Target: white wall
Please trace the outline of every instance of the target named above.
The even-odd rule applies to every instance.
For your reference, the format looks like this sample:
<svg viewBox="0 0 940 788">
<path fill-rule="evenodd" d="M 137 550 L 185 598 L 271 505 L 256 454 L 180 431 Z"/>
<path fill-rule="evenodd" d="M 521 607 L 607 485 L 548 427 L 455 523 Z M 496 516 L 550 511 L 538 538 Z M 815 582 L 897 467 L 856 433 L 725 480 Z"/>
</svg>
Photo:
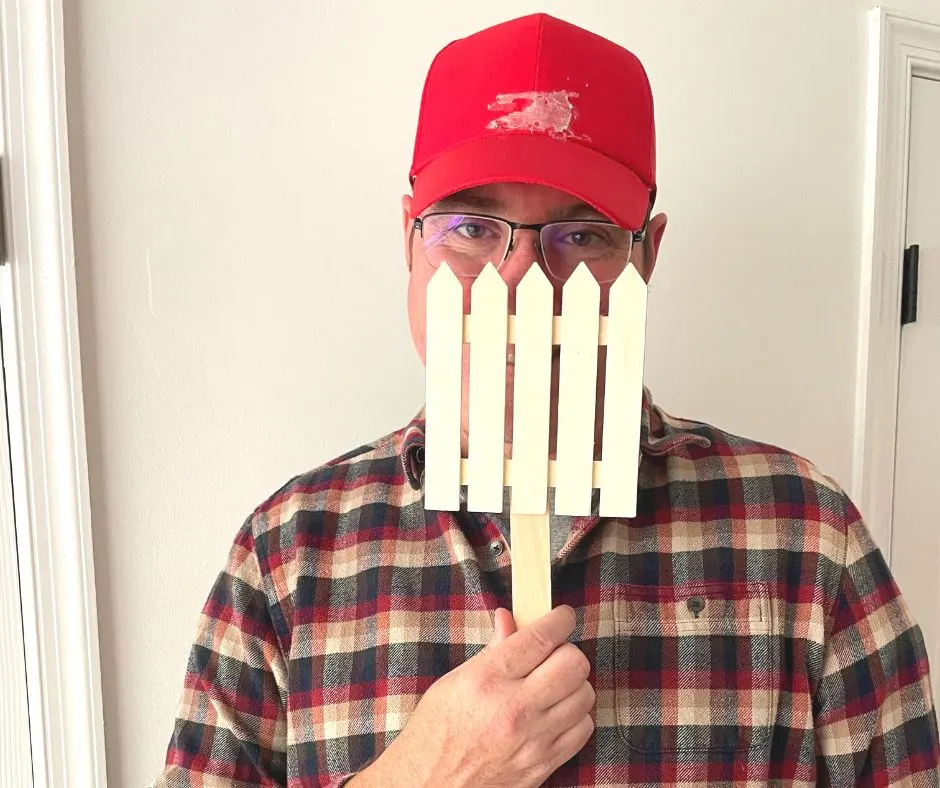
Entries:
<svg viewBox="0 0 940 788">
<path fill-rule="evenodd" d="M 789 447 L 810 457 L 847 486 L 851 473 L 865 58 L 865 0 L 737 0 L 630 2 L 479 0 L 463 9 L 437 2 L 324 2 L 79 0 L 66 6 L 67 66 L 76 243 L 110 785 L 143 785 L 158 771 L 170 732 L 197 614 L 242 519 L 286 478 L 402 424 L 421 403 L 422 377 L 406 329 L 400 212 L 423 77 L 432 56 L 447 41 L 499 20 L 542 9 L 596 30 L 633 49 L 647 65 L 658 107 L 661 207 L 671 218 L 652 293 L 647 376 L 655 394 L 671 411 Z M 936 0 L 895 0 L 898 8 L 927 14 Z"/>
</svg>

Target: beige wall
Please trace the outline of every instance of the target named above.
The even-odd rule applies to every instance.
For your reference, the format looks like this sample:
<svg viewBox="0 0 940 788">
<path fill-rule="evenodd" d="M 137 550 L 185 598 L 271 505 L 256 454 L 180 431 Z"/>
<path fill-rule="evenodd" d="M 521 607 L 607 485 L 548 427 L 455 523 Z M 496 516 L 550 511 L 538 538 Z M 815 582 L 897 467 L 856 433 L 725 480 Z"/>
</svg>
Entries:
<svg viewBox="0 0 940 788">
<path fill-rule="evenodd" d="M 80 315 L 110 785 L 143 785 L 157 772 L 169 736 L 197 614 L 242 519 L 286 478 L 402 424 L 421 403 L 422 377 L 406 330 L 399 200 L 406 178 L 423 74 L 437 48 L 456 36 L 515 15 L 543 9 L 599 31 L 637 51 L 648 67 L 658 105 L 661 207 L 671 218 L 652 292 L 647 381 L 669 410 L 798 450 L 848 486 L 851 472 L 866 38 L 863 0 L 576 2 L 478 0 L 462 10 L 448 3 L 327 2 L 79 0 L 66 6 L 68 93 Z M 894 7 L 927 14 L 936 0 L 895 0 Z"/>
</svg>

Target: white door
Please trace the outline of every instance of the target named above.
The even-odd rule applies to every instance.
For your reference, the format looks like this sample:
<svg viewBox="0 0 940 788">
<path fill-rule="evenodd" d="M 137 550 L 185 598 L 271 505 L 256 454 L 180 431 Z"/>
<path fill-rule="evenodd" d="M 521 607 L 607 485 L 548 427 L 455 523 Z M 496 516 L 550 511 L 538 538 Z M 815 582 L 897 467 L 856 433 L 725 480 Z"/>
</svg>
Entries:
<svg viewBox="0 0 940 788">
<path fill-rule="evenodd" d="M 891 556 L 893 573 L 926 639 L 936 701 L 940 701 L 940 453 L 940 273 L 940 82 L 917 77 L 913 81 L 906 244 L 919 246 L 916 321 L 904 325 L 901 332 L 899 407 Z"/>
<path fill-rule="evenodd" d="M 3 667 L 3 674 L 0 704 L 0 784 L 28 788 L 33 785 L 32 766 L 27 699 L 27 682 L 13 502 L 13 488 L 8 437 L 5 366 L 0 372 L 0 663 Z M 0 312 L 10 308 L 9 292 L 4 278 L 0 291 Z M 3 358 L 3 342 L 0 340 L 0 363 Z"/>
</svg>

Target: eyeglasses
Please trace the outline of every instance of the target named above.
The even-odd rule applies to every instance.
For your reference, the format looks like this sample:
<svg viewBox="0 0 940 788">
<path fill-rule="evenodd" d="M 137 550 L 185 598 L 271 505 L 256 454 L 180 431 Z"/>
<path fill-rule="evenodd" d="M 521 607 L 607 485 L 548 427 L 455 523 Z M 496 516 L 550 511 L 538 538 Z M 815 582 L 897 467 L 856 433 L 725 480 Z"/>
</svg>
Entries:
<svg viewBox="0 0 940 788">
<path fill-rule="evenodd" d="M 458 277 L 477 277 L 490 261 L 500 269 L 514 248 L 514 238 L 516 230 L 530 230 L 538 233 L 538 247 L 550 277 L 565 282 L 583 261 L 599 283 L 612 282 L 622 273 L 630 259 L 634 242 L 643 242 L 647 227 L 637 231 L 622 228 L 606 220 L 588 220 L 560 221 L 537 224 L 522 224 L 492 216 L 464 213 L 432 213 L 414 220 L 412 232 L 418 231 L 428 263 L 435 269 L 445 260 Z"/>
</svg>

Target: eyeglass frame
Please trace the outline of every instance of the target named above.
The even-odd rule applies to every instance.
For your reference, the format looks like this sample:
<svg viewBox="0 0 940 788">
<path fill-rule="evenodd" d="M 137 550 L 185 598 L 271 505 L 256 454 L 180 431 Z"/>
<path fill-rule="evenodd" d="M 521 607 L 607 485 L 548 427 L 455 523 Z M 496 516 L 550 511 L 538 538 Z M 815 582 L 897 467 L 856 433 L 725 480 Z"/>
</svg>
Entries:
<svg viewBox="0 0 940 788">
<path fill-rule="evenodd" d="M 537 233 L 537 246 L 544 256 L 541 246 L 541 230 L 554 224 L 579 223 L 608 225 L 631 232 L 631 257 L 634 244 L 644 242 L 647 236 L 649 223 L 656 197 L 656 188 L 651 190 L 646 216 L 642 226 L 637 230 L 629 230 L 608 219 L 568 219 L 532 224 L 513 222 L 502 217 L 472 212 L 448 211 L 430 212 L 421 217 L 416 217 L 412 224 L 408 247 L 409 264 L 412 252 L 414 234 L 416 230 L 421 231 L 421 237 L 423 241 L 423 221 L 433 215 L 460 215 L 502 222 L 510 227 L 510 234 L 509 243 L 502 259 L 497 266 L 497 270 L 504 264 L 513 250 L 514 239 L 516 230 L 531 230 Z"/>
</svg>

